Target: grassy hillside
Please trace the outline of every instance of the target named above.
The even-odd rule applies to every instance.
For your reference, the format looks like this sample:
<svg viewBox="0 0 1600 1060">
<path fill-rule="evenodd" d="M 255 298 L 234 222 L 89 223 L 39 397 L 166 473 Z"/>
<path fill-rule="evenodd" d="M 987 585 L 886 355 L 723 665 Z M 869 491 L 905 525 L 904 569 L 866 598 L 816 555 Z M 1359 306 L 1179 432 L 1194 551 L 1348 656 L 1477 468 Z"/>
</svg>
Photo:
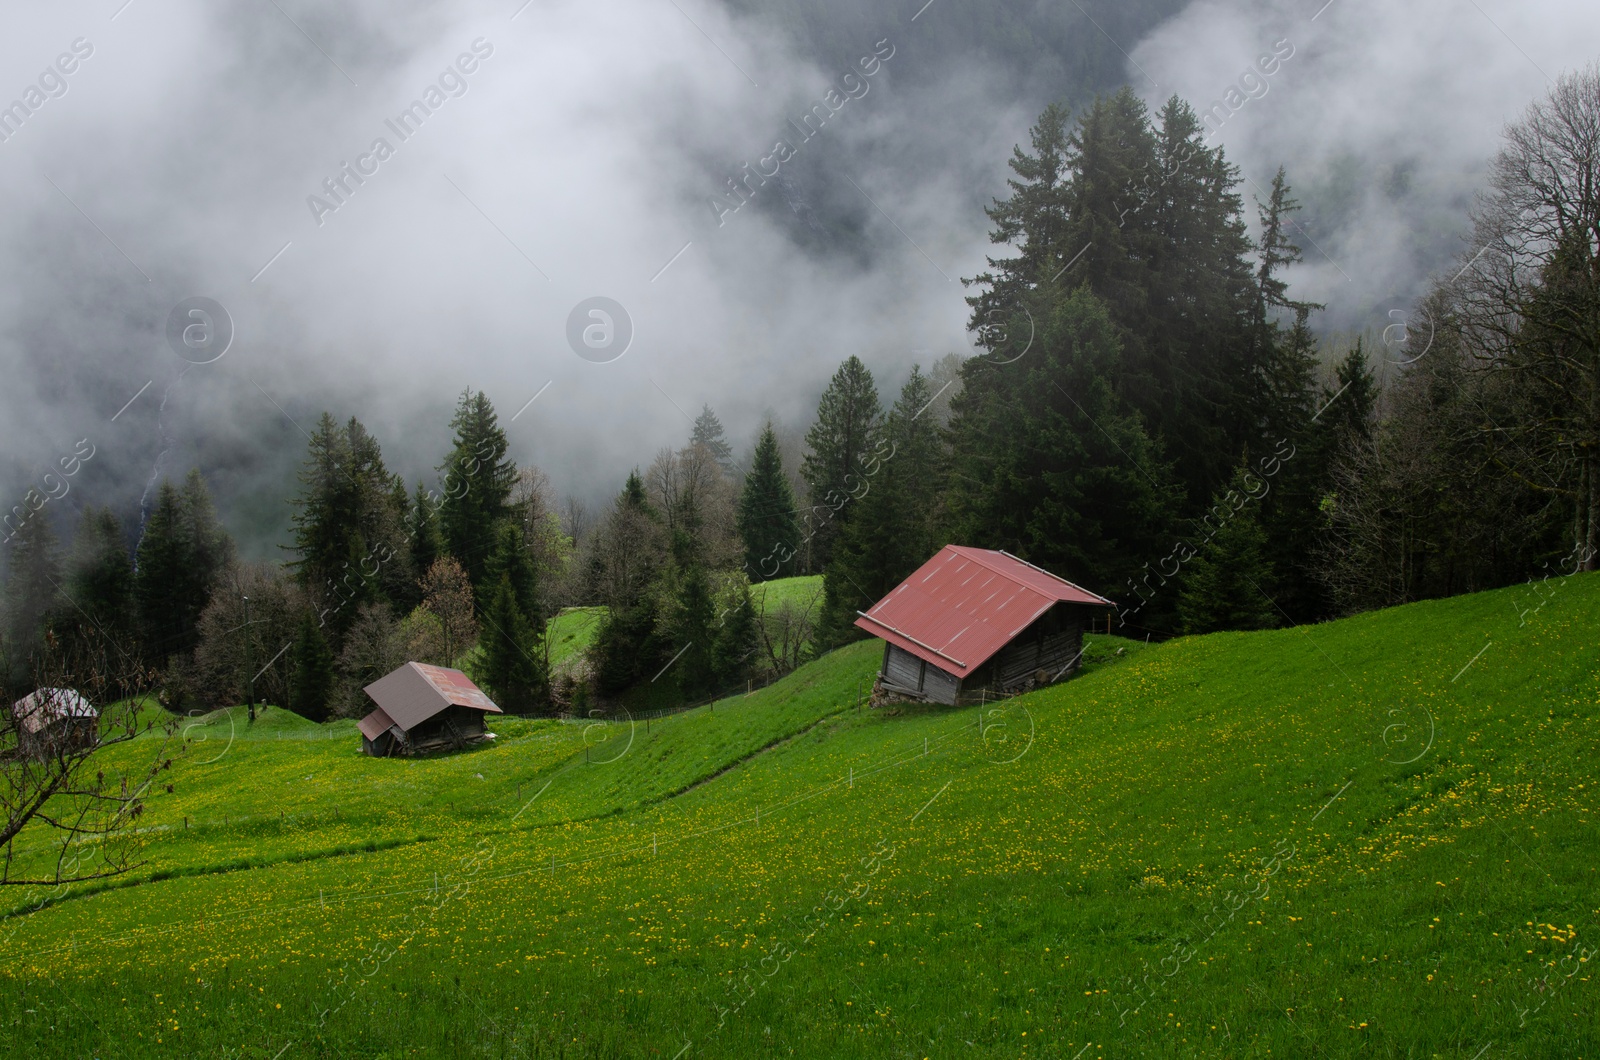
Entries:
<svg viewBox="0 0 1600 1060">
<path fill-rule="evenodd" d="M 550 641 L 550 663 L 553 673 L 568 671 L 592 644 L 606 610 L 603 606 L 568 607 L 549 620 L 546 631 Z M 794 577 L 764 582 L 752 587 L 752 599 L 759 613 L 765 618 L 774 614 L 785 602 L 802 609 L 810 602 L 819 601 L 822 588 L 822 576 L 815 575 Z M 813 602 L 813 619 L 817 606 Z"/>
<path fill-rule="evenodd" d="M 585 653 L 593 642 L 606 609 L 601 606 L 567 607 L 548 621 L 546 634 L 549 639 L 549 663 L 553 673 L 563 672 Z"/>
<path fill-rule="evenodd" d="M 811 604 L 815 610 L 814 600 L 819 602 L 824 580 L 820 574 L 779 579 L 758 583 L 751 587 L 752 599 L 758 611 L 765 617 L 771 616 L 785 602 L 802 609 Z"/>
<path fill-rule="evenodd" d="M 849 1057 L 1082 1056 L 1594 1056 L 1600 1047 L 1600 1004 L 1589 940 L 1600 936 L 1595 752 L 1600 741 L 1600 575 L 1549 583 L 1532 613 L 1528 587 L 1400 608 L 1321 626 L 1145 645 L 1093 638 L 1094 669 L 1072 682 L 988 708 L 853 711 L 854 684 L 879 661 L 872 642 L 837 651 L 757 695 L 629 731 L 538 721 L 498 721 L 493 748 L 420 762 L 363 759 L 348 728 L 305 729 L 273 712 L 250 733 L 217 717 L 173 765 L 174 792 L 151 798 L 148 866 L 137 885 L 74 897 L 0 922 L 0 1027 L 20 1055 Z"/>
</svg>

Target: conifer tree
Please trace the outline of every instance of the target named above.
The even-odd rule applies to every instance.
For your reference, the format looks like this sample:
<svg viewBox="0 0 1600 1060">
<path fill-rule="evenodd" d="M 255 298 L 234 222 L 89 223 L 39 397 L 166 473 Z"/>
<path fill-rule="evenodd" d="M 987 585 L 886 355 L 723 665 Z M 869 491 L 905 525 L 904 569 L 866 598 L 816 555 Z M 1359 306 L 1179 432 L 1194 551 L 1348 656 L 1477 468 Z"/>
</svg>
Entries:
<svg viewBox="0 0 1600 1060">
<path fill-rule="evenodd" d="M 196 469 L 189 474 L 181 491 L 169 481 L 163 481 L 136 550 L 134 589 L 147 661 L 163 668 L 174 654 L 188 654 L 197 643 L 199 618 L 223 574 L 233 560 L 232 542 L 218 523 L 202 479 Z"/>
<path fill-rule="evenodd" d="M 760 435 L 740 499 L 736 526 L 745 548 L 745 568 L 752 581 L 761 581 L 789 575 L 793 570 L 793 559 L 800 546 L 800 530 L 793 493 L 784 473 L 776 435 L 769 420 Z"/>
<path fill-rule="evenodd" d="M 865 467 L 864 490 L 852 518 L 842 532 L 831 562 L 824 572 L 824 598 L 819 625 L 822 642 L 835 645 L 858 635 L 853 624 L 858 611 L 865 611 L 942 547 L 937 521 L 944 483 L 944 453 L 939 431 L 925 410 L 934 395 L 928 379 L 916 365 L 885 423 L 883 451 Z"/>
<path fill-rule="evenodd" d="M 1377 394 L 1374 376 L 1365 353 L 1362 340 L 1358 338 L 1357 342 L 1335 366 L 1335 387 L 1323 392 L 1324 411 L 1317 418 L 1333 440 L 1335 448 L 1344 449 L 1365 444 L 1372 436 Z"/>
<path fill-rule="evenodd" d="M 1273 590 L 1272 571 L 1265 554 L 1266 539 L 1258 521 L 1254 495 L 1259 493 L 1259 479 L 1237 470 L 1229 488 L 1214 496 L 1208 523 L 1203 523 L 1202 543 L 1185 568 L 1178 610 L 1183 633 L 1193 634 L 1227 630 L 1253 630 L 1271 628 L 1279 623 L 1276 608 L 1265 594 Z"/>
<path fill-rule="evenodd" d="M 293 569 L 323 617 L 325 631 L 337 647 L 363 605 L 378 600 L 403 609 L 415 595 L 413 574 L 403 534 L 405 502 L 402 491 L 385 467 L 378 442 L 355 417 L 340 425 L 325 411 L 310 439 L 307 458 L 300 471 L 301 494 L 293 500 Z"/>
<path fill-rule="evenodd" d="M 318 621 L 308 613 L 302 620 L 291 650 L 293 669 L 289 707 L 295 713 L 316 722 L 327 720 L 335 678 L 333 654 Z"/>
<path fill-rule="evenodd" d="M 1071 128 L 1064 108 L 1048 108 L 1030 133 L 1034 152 L 1015 151 L 1010 195 L 991 206 L 992 242 L 1021 249 L 1011 258 L 989 258 L 990 269 L 967 282 L 978 285 L 971 325 L 991 355 L 983 361 L 1001 366 L 1037 353 L 1037 332 L 1059 303 L 1084 286 L 1101 300 L 1114 326 L 1121 353 L 1102 373 L 1118 400 L 1140 415 L 1147 435 L 1171 447 L 1175 471 L 1191 509 L 1198 509 L 1227 472 L 1224 455 L 1246 442 L 1223 411 L 1238 391 L 1243 371 L 1238 358 L 1250 306 L 1249 242 L 1242 223 L 1237 171 L 1216 148 L 1206 148 L 1193 110 L 1175 97 L 1161 111 L 1157 128 L 1140 99 L 1126 88 L 1087 107 Z"/>
<path fill-rule="evenodd" d="M 5 645 L 10 658 L 6 660 L 14 680 L 24 683 L 45 643 L 45 636 L 64 601 L 60 598 L 61 564 L 55 536 L 47 520 L 35 512 L 21 525 L 12 539 L 4 596 Z"/>
<path fill-rule="evenodd" d="M 440 506 L 440 525 L 445 546 L 466 571 L 476 591 L 486 584 L 489 558 L 494 546 L 497 523 L 511 514 L 509 500 L 517 475 L 515 465 L 506 458 L 510 446 L 491 403 L 482 392 L 462 394 L 451 424 L 455 436 L 451 453 L 439 470 L 444 473 L 444 496 Z"/>
<path fill-rule="evenodd" d="M 95 643 L 108 639 L 110 643 L 101 645 L 119 656 L 135 648 L 131 642 L 134 631 L 134 578 L 132 561 L 117 518 L 108 508 L 86 508 L 74 539 L 66 573 L 67 592 L 89 628 L 82 632 Z"/>
<path fill-rule="evenodd" d="M 738 471 L 733 459 L 732 449 L 727 440 L 723 425 L 709 405 L 704 405 L 701 413 L 694 421 L 690 442 L 691 446 L 703 445 L 713 454 L 719 468 L 724 475 L 731 478 Z"/>
<path fill-rule="evenodd" d="M 851 355 L 835 372 L 819 403 L 816 420 L 806 435 L 807 452 L 800 470 L 808 492 L 806 527 L 811 534 L 813 563 L 824 567 L 831 557 L 835 540 L 849 520 L 863 465 L 876 441 L 883 413 L 873 378 L 859 358 Z"/>
<path fill-rule="evenodd" d="M 658 635 L 656 580 L 665 562 L 666 538 L 657 513 L 647 498 L 643 481 L 636 468 L 628 477 L 603 526 L 594 535 L 591 569 L 592 592 L 607 606 L 591 649 L 597 685 L 602 691 L 618 692 L 632 685 L 666 661 L 662 651 L 665 643 Z"/>
<path fill-rule="evenodd" d="M 439 508 L 436 498 L 419 480 L 409 510 L 407 530 L 412 569 L 419 579 L 427 573 L 443 552 L 443 542 L 439 522 Z"/>
<path fill-rule="evenodd" d="M 500 707 L 509 713 L 528 714 L 541 709 L 546 704 L 546 681 L 536 632 L 517 600 L 517 593 L 508 574 L 502 573 L 491 592 L 490 601 L 484 613 L 481 670 L 485 683 Z"/>
<path fill-rule="evenodd" d="M 192 468 L 185 477 L 180 497 L 180 508 L 192 566 L 198 586 L 198 597 L 193 604 L 196 617 L 227 570 L 234 564 L 236 556 L 234 543 L 219 521 L 208 490 L 198 468 Z"/>
<path fill-rule="evenodd" d="M 741 580 L 715 631 L 712 652 L 712 666 L 718 688 L 728 688 L 748 679 L 754 674 L 760 644 L 759 618 L 753 603 L 748 585 Z"/>
<path fill-rule="evenodd" d="M 692 564 L 683 569 L 676 581 L 675 606 L 671 623 L 671 647 L 675 660 L 672 664 L 672 675 L 682 695 L 688 699 L 696 699 L 714 690 L 716 675 L 714 665 L 714 606 L 704 570 L 698 564 Z"/>
<path fill-rule="evenodd" d="M 509 518 L 496 527 L 495 545 L 485 572 L 495 584 L 503 579 L 508 580 L 518 609 L 533 628 L 541 628 L 543 621 L 543 611 L 536 568 L 521 527 Z"/>
<path fill-rule="evenodd" d="M 975 357 L 963 366 L 964 389 L 954 404 L 949 498 L 951 539 L 974 546 L 1007 550 L 1115 599 L 1141 574 L 1140 565 L 1168 549 L 1178 494 L 1158 445 L 1145 433 L 1139 416 L 1117 397 L 1108 379 L 1119 352 L 1115 329 L 1102 302 L 1081 288 L 1041 321 L 1033 352 L 1016 364 L 994 367 Z"/>
</svg>

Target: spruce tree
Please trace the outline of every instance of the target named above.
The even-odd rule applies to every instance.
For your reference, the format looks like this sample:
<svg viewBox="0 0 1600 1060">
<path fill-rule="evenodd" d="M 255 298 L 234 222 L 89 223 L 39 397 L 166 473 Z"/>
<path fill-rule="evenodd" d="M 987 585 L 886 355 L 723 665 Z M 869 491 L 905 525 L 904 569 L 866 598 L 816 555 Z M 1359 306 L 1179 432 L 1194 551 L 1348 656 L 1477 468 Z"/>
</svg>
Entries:
<svg viewBox="0 0 1600 1060">
<path fill-rule="evenodd" d="M 516 522 L 506 519 L 496 527 L 495 545 L 486 571 L 493 584 L 505 579 L 509 582 L 518 608 L 528 622 L 535 628 L 541 628 L 543 621 L 543 611 L 538 583 L 538 575 L 523 532 Z"/>
<path fill-rule="evenodd" d="M 783 468 L 776 435 L 769 420 L 760 435 L 740 499 L 736 526 L 745 548 L 745 568 L 752 581 L 762 581 L 792 574 L 794 557 L 800 547 L 801 536 L 794 497 Z"/>
<path fill-rule="evenodd" d="M 197 643 L 199 618 L 233 558 L 233 544 L 218 522 L 199 471 L 190 472 L 181 491 L 169 481 L 163 481 L 135 552 L 134 592 L 138 607 L 141 636 L 149 663 L 164 668 L 174 654 L 189 654 Z"/>
<path fill-rule="evenodd" d="M 122 656 L 133 649 L 134 619 L 134 578 L 132 562 L 117 518 L 109 508 L 88 508 L 84 512 L 74 539 L 66 574 L 67 590 L 87 628 L 82 630 L 87 643 L 91 642 Z"/>
<path fill-rule="evenodd" d="M 407 529 L 407 533 L 412 569 L 418 579 L 424 576 L 443 552 L 443 542 L 439 522 L 439 506 L 433 494 L 418 481 L 410 508 Z"/>
<path fill-rule="evenodd" d="M 658 635 L 657 578 L 666 561 L 666 540 L 659 516 L 647 498 L 643 482 L 636 468 L 628 477 L 604 524 L 593 534 L 591 572 L 592 592 L 606 607 L 591 648 L 598 688 L 606 692 L 620 692 L 655 672 L 671 656 L 663 654 L 666 641 Z"/>
<path fill-rule="evenodd" d="M 486 584 L 489 558 L 494 546 L 497 524 L 511 514 L 509 501 L 516 478 L 516 466 L 506 458 L 510 446 L 491 403 L 482 392 L 462 394 L 451 424 L 455 436 L 451 453 L 439 470 L 444 473 L 444 495 L 440 508 L 440 524 L 445 547 L 465 569 L 476 591 Z"/>
<path fill-rule="evenodd" d="M 741 581 L 731 603 L 727 606 L 715 631 L 712 650 L 712 667 L 718 689 L 731 687 L 750 678 L 754 673 L 760 645 L 759 616 L 755 609 L 748 586 Z"/>
<path fill-rule="evenodd" d="M 808 492 L 806 527 L 811 534 L 813 562 L 819 567 L 828 564 L 837 537 L 848 522 L 865 463 L 879 434 L 882 409 L 872 375 L 857 356 L 851 355 L 835 372 L 819 403 L 816 419 L 806 436 L 807 451 L 800 470 Z"/>
<path fill-rule="evenodd" d="M 1194 634 L 1226 630 L 1253 630 L 1271 628 L 1279 624 L 1275 605 L 1265 594 L 1273 591 L 1272 570 L 1265 553 L 1266 539 L 1258 521 L 1256 495 L 1260 490 L 1260 478 L 1237 470 L 1229 488 L 1215 494 L 1212 507 L 1197 532 L 1202 543 L 1184 568 L 1178 610 L 1183 633 Z"/>
<path fill-rule="evenodd" d="M 291 650 L 293 669 L 289 707 L 295 713 L 316 722 L 327 720 L 334 683 L 334 659 L 328 641 L 323 635 L 320 624 L 308 613 L 302 620 Z"/>
<path fill-rule="evenodd" d="M 5 644 L 9 657 L 6 661 L 13 680 L 23 684 L 29 678 L 44 648 L 46 635 L 63 606 L 71 606 L 60 597 L 61 565 L 56 538 L 46 519 L 35 511 L 20 526 L 12 539 L 4 596 Z"/>
<path fill-rule="evenodd" d="M 964 388 L 954 404 L 949 498 L 951 539 L 968 545 L 1009 551 L 1119 601 L 1145 564 L 1170 548 L 1178 493 L 1158 444 L 1147 435 L 1138 414 L 1116 396 L 1109 379 L 1119 353 L 1115 329 L 1103 304 L 1087 290 L 1079 289 L 1041 321 L 1033 353 L 1015 364 L 995 367 L 976 357 L 964 365 Z"/>
<path fill-rule="evenodd" d="M 236 553 L 233 541 L 221 524 L 200 471 L 194 467 L 186 475 L 180 496 L 180 506 L 196 587 L 196 597 L 191 603 L 196 619 L 210 597 L 212 591 L 235 561 Z"/>
<path fill-rule="evenodd" d="M 944 446 L 939 431 L 926 409 L 934 393 L 928 379 L 915 365 L 885 423 L 883 453 L 867 465 L 862 496 L 851 519 L 842 532 L 831 562 L 824 572 L 824 598 L 819 624 L 822 643 L 840 644 L 859 635 L 853 624 L 858 611 L 867 610 L 943 546 L 937 523 L 944 486 Z"/>
<path fill-rule="evenodd" d="M 492 589 L 483 620 L 481 672 L 485 683 L 500 707 L 509 713 L 530 714 L 542 708 L 546 700 L 546 684 L 536 630 L 518 603 L 517 593 L 508 574 L 502 573 Z"/>
<path fill-rule="evenodd" d="M 677 581 L 675 608 L 672 624 L 673 677 L 682 695 L 688 699 L 696 699 L 714 690 L 716 680 L 713 637 L 714 606 L 704 570 L 696 563 L 683 570 Z"/>
<path fill-rule="evenodd" d="M 737 469 L 733 459 L 732 449 L 727 440 L 723 425 L 709 405 L 704 405 L 701 413 L 694 421 L 690 442 L 691 446 L 703 445 L 713 454 L 719 468 L 725 476 L 732 477 Z"/>
<path fill-rule="evenodd" d="M 141 636 L 146 657 L 154 666 L 163 667 L 171 654 L 184 648 L 185 634 L 183 608 L 190 576 L 187 551 L 182 536 L 182 524 L 178 491 L 169 481 L 162 481 L 136 550 L 135 594 L 138 606 Z"/>
<path fill-rule="evenodd" d="M 1085 286 L 1105 305 L 1121 351 L 1103 374 L 1118 400 L 1139 414 L 1148 436 L 1171 447 L 1176 474 L 1191 510 L 1200 507 L 1227 472 L 1225 455 L 1245 442 L 1224 412 L 1244 377 L 1237 351 L 1243 342 L 1251 298 L 1249 246 L 1236 189 L 1240 176 L 1218 148 L 1207 148 L 1192 109 L 1175 98 L 1162 109 L 1157 128 L 1139 98 L 1127 89 L 1096 100 L 1069 129 L 1067 112 L 1049 107 L 1031 132 L 1033 151 L 1013 154 L 1011 194 L 989 208 L 992 242 L 1021 249 L 1013 257 L 989 259 L 990 269 L 967 282 L 978 285 L 971 325 L 991 354 L 981 361 L 1001 366 L 1037 355 L 1038 331 L 1072 291 Z"/>
<path fill-rule="evenodd" d="M 310 440 L 307 458 L 300 471 L 301 493 L 293 501 L 293 569 L 324 618 L 324 628 L 337 647 L 362 606 L 374 600 L 403 608 L 415 594 L 413 574 L 403 535 L 404 497 L 385 468 L 378 442 L 355 417 L 341 426 L 325 411 Z"/>
<path fill-rule="evenodd" d="M 1332 440 L 1332 446 L 1337 450 L 1345 450 L 1362 445 L 1372 437 L 1377 395 L 1375 380 L 1362 341 L 1359 337 L 1357 342 L 1335 366 L 1335 387 L 1324 390 L 1322 397 L 1323 410 L 1318 415 L 1318 421 Z"/>
</svg>

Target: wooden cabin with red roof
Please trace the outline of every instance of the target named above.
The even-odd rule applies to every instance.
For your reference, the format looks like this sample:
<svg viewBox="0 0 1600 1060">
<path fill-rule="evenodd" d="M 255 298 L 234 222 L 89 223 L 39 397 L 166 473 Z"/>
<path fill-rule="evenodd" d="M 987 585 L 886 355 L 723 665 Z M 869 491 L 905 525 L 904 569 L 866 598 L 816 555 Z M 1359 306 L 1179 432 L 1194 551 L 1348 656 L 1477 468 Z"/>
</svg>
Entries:
<svg viewBox="0 0 1600 1060">
<path fill-rule="evenodd" d="M 363 751 L 369 755 L 382 757 L 464 747 L 470 743 L 493 737 L 486 729 L 485 720 L 488 713 L 503 713 L 498 706 L 461 671 L 445 667 L 409 662 L 363 689 L 375 704 L 375 709 L 357 724 L 363 736 Z"/>
<path fill-rule="evenodd" d="M 886 642 L 878 687 L 891 694 L 956 706 L 1014 694 L 1061 680 L 1079 665 L 1085 628 L 1115 603 L 1005 552 L 948 545 L 854 622 L 856 626 Z"/>
</svg>

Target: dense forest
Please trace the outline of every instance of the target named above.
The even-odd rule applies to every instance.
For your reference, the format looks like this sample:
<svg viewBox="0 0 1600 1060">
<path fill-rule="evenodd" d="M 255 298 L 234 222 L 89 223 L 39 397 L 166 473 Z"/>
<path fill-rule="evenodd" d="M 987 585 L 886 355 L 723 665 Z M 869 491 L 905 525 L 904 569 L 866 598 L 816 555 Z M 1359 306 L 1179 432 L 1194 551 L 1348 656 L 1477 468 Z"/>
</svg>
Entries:
<svg viewBox="0 0 1600 1060">
<path fill-rule="evenodd" d="M 47 674 L 94 666 L 137 671 L 174 711 L 270 701 L 317 720 L 366 713 L 361 687 L 408 658 L 467 667 L 509 712 L 569 711 L 660 678 L 685 701 L 723 692 L 860 635 L 852 620 L 947 542 L 1007 550 L 1117 601 L 1113 627 L 1140 638 L 1300 624 L 1417 599 L 1469 592 L 1595 565 L 1600 536 L 1600 136 L 1600 71 L 1569 75 L 1509 131 L 1478 204 L 1457 275 L 1439 279 L 1401 332 L 1339 348 L 1316 333 L 1317 305 L 1296 299 L 1285 277 L 1299 259 L 1290 176 L 1280 170 L 1263 198 L 1244 201 L 1239 173 L 1180 98 L 1152 112 L 1127 89 L 1074 111 L 1050 105 L 1011 158 L 1008 192 L 988 209 L 997 256 L 966 284 L 982 355 L 944 360 L 883 381 L 856 355 L 838 365 L 800 442 L 770 422 L 750 445 L 734 445 L 708 406 L 687 437 L 640 462 L 602 513 L 554 496 L 543 471 L 514 461 L 494 408 L 480 391 L 461 394 L 436 484 L 407 483 L 386 469 L 379 441 L 356 419 L 323 414 L 307 445 L 284 563 L 240 563 L 198 471 L 162 484 L 136 539 L 109 509 L 85 510 L 65 550 L 45 517 L 12 524 L 3 629 L 8 684 L 23 689 Z M 546 621 L 564 607 L 604 607 L 585 666 L 552 675 Z M 751 587 L 795 574 L 823 576 L 816 607 L 764 615 Z"/>
</svg>

